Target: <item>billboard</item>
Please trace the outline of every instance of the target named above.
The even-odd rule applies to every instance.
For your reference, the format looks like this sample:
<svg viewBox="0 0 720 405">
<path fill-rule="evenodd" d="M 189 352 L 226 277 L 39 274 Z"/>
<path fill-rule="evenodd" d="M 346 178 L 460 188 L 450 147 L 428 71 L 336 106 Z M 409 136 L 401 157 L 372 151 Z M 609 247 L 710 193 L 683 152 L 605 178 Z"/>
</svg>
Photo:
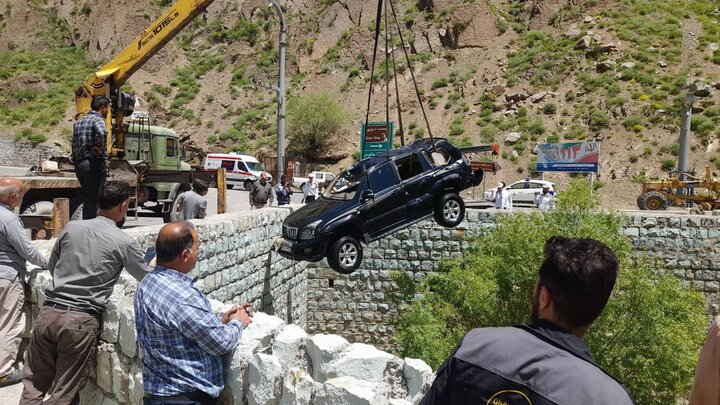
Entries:
<svg viewBox="0 0 720 405">
<path fill-rule="evenodd" d="M 538 145 L 537 166 L 537 172 L 598 172 L 600 149 L 600 143 L 594 142 L 578 142 L 574 143 L 566 143 L 544 144 Z"/>
<path fill-rule="evenodd" d="M 368 123 L 367 126 L 363 123 L 361 129 L 361 159 L 364 159 L 368 157 L 386 153 L 393 148 L 393 138 L 394 122 L 383 123 Z"/>
</svg>

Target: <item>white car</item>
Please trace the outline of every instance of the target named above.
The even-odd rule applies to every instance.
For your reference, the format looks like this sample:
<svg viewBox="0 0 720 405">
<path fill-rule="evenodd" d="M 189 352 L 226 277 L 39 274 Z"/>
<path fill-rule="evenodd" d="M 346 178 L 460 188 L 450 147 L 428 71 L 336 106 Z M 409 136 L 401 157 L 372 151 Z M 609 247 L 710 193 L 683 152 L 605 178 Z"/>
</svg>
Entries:
<svg viewBox="0 0 720 405">
<path fill-rule="evenodd" d="M 527 204 L 535 204 L 535 199 L 537 195 L 541 194 L 544 186 L 550 186 L 550 191 L 554 191 L 554 183 L 548 181 L 538 180 L 520 180 L 506 186 L 506 188 L 510 191 L 512 198 L 514 204 L 520 203 Z M 494 200 L 496 188 L 491 188 L 493 189 L 486 190 L 484 196 L 486 200 L 490 201 Z"/>
<path fill-rule="evenodd" d="M 313 171 L 306 176 L 295 176 L 293 179 L 293 185 L 297 188 L 301 189 L 303 184 L 308 181 L 308 176 L 312 174 L 316 183 L 321 186 L 324 186 L 327 182 L 332 181 L 335 177 L 334 173 L 326 172 Z"/>
</svg>

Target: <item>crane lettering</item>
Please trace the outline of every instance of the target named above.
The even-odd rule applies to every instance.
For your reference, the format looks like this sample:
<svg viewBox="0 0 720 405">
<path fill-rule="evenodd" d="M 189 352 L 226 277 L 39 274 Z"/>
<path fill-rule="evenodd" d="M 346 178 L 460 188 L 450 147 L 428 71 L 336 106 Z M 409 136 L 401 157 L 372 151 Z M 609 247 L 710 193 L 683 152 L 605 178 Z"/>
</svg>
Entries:
<svg viewBox="0 0 720 405">
<path fill-rule="evenodd" d="M 138 42 L 138 51 L 142 49 L 146 45 L 157 35 L 166 27 L 170 25 L 179 15 L 179 12 L 175 11 L 163 20 L 163 21 L 159 23 L 152 29 L 150 33 L 140 38 Z"/>
</svg>

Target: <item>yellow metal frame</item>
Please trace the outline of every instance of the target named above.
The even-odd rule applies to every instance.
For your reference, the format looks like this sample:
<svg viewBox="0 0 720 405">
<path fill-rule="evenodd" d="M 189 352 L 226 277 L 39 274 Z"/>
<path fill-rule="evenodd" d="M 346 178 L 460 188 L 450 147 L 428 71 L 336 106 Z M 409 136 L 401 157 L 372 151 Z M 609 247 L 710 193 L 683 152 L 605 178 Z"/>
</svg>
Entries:
<svg viewBox="0 0 720 405">
<path fill-rule="evenodd" d="M 96 72 L 81 86 L 76 89 L 76 114 L 75 119 L 79 119 L 89 111 L 93 97 L 98 96 L 110 97 L 115 94 L 126 81 L 170 40 L 215 0 L 179 0 L 171 6 L 142 33 L 118 55 Z M 124 138 L 122 123 L 124 116 L 122 111 L 112 111 L 106 119 L 108 128 L 107 143 L 107 151 L 110 156 L 116 156 L 123 150 Z M 120 133 L 112 134 L 112 116 Z"/>
</svg>

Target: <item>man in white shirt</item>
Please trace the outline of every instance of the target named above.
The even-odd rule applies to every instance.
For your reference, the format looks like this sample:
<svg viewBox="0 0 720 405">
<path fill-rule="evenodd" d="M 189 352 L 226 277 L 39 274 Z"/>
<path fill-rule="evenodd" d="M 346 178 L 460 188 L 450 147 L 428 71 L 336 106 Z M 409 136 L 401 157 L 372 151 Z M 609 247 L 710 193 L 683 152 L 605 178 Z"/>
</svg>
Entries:
<svg viewBox="0 0 720 405">
<path fill-rule="evenodd" d="M 318 195 L 318 184 L 316 183 L 312 174 L 308 175 L 308 181 L 304 183 L 302 188 L 303 194 L 303 203 L 309 203 L 317 199 Z"/>
<path fill-rule="evenodd" d="M 512 210 L 512 197 L 510 193 L 506 188 L 504 182 L 499 182 L 497 185 L 497 189 L 495 193 L 494 200 L 496 210 L 497 209 L 508 210 Z"/>
<path fill-rule="evenodd" d="M 551 193 L 549 189 L 549 185 L 545 185 L 542 189 L 542 193 L 537 195 L 536 200 L 536 204 L 537 208 L 541 211 L 548 211 L 555 208 L 555 199 L 556 201 L 555 195 Z"/>
</svg>

